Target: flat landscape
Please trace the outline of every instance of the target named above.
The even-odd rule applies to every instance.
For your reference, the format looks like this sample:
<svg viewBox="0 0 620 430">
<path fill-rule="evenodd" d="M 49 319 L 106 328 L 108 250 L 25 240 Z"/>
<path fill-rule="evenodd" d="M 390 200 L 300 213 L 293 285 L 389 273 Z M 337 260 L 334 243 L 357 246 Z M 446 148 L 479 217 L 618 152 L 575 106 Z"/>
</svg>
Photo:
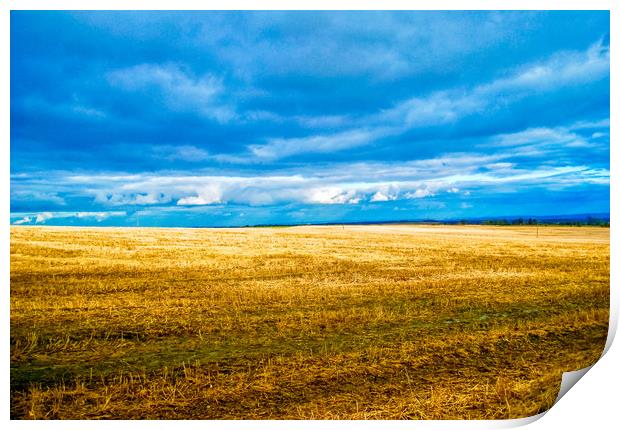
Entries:
<svg viewBox="0 0 620 430">
<path fill-rule="evenodd" d="M 270 228 L 202 229 L 11 227 L 11 418 L 19 419 L 159 418 L 164 419 L 495 419 L 527 417 L 550 408 L 557 396 L 562 372 L 590 366 L 600 357 L 606 340 L 609 309 L 609 227 L 367 225 Z"/>
</svg>

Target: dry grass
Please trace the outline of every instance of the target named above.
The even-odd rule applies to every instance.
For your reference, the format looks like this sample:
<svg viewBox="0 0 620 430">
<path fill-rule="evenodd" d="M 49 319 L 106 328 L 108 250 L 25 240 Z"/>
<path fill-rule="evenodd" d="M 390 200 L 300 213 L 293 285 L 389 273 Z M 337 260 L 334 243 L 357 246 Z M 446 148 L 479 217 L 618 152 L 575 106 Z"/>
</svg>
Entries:
<svg viewBox="0 0 620 430">
<path fill-rule="evenodd" d="M 231 229 L 177 229 L 11 228 L 11 413 L 13 418 L 203 418 L 316 418 L 381 419 L 515 418 L 536 414 L 551 406 L 558 391 L 561 372 L 591 365 L 601 355 L 607 332 L 609 297 L 609 228 L 540 227 L 538 239 L 535 227 L 421 226 L 416 225 Z"/>
</svg>

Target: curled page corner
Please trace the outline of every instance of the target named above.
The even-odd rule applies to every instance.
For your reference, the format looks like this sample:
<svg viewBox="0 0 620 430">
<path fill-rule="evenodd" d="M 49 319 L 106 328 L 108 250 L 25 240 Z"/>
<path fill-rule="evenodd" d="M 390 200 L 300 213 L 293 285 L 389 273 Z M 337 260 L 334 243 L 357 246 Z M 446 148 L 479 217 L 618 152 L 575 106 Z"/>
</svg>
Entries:
<svg viewBox="0 0 620 430">
<path fill-rule="evenodd" d="M 563 372 L 560 389 L 552 407 L 556 405 L 561 398 L 591 369 L 594 365 L 573 371 L 567 372 Z M 524 426 L 532 423 L 543 417 L 548 411 L 549 409 L 537 414 L 522 418 L 505 420 L 503 428 L 511 428 Z"/>
<path fill-rule="evenodd" d="M 554 406 L 586 373 L 597 363 L 595 363 L 590 366 L 573 371 L 563 373 L 560 389 L 557 397 L 554 403 Z M 617 319 L 612 311 L 609 322 L 607 340 L 603 351 L 599 359 L 605 355 L 609 349 L 615 337 L 617 329 Z"/>
<path fill-rule="evenodd" d="M 503 428 L 512 428 L 525 426 L 530 424 L 536 421 L 541 418 L 545 415 L 547 411 L 545 411 L 531 416 L 520 418 L 510 419 L 499 422 L 495 420 L 494 424 L 501 423 L 496 427 Z"/>
<path fill-rule="evenodd" d="M 554 405 L 579 381 L 594 365 L 593 365 L 580 369 L 574 371 L 566 372 L 562 373 L 562 379 L 559 392 L 557 397 L 554 403 Z"/>
<path fill-rule="evenodd" d="M 618 305 L 614 306 L 613 301 L 615 297 L 611 296 L 612 304 L 610 307 L 611 311 L 609 320 L 608 333 L 605 346 L 600 358 L 607 353 L 612 344 L 616 334 L 618 325 L 618 317 L 617 313 Z"/>
</svg>

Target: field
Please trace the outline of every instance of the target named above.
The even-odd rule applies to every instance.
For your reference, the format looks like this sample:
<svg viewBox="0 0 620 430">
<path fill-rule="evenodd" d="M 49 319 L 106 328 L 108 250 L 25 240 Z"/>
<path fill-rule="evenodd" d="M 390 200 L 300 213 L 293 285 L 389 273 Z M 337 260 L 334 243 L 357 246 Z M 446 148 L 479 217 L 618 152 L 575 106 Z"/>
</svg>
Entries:
<svg viewBox="0 0 620 430">
<path fill-rule="evenodd" d="M 606 340 L 609 311 L 609 228 L 540 226 L 534 227 L 386 225 L 227 229 L 152 229 L 11 227 L 10 343 L 11 359 L 11 417 L 17 419 L 166 418 L 185 419 L 490 419 L 526 417 L 549 409 L 557 396 L 562 372 L 593 365 L 602 352 Z"/>
</svg>

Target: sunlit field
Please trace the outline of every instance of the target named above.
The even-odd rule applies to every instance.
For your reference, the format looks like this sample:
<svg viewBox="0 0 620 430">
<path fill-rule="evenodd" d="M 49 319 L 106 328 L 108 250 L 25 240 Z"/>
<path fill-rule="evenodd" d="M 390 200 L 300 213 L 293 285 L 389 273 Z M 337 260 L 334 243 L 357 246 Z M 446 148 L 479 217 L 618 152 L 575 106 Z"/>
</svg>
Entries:
<svg viewBox="0 0 620 430">
<path fill-rule="evenodd" d="M 280 228 L 178 229 L 11 227 L 11 417 L 21 419 L 153 418 L 170 419 L 491 419 L 524 417 L 544 411 L 554 403 L 563 372 L 592 365 L 602 353 L 607 333 L 609 297 L 609 228 L 594 227 L 533 227 L 386 225 L 382 226 L 317 226 Z"/>
</svg>

